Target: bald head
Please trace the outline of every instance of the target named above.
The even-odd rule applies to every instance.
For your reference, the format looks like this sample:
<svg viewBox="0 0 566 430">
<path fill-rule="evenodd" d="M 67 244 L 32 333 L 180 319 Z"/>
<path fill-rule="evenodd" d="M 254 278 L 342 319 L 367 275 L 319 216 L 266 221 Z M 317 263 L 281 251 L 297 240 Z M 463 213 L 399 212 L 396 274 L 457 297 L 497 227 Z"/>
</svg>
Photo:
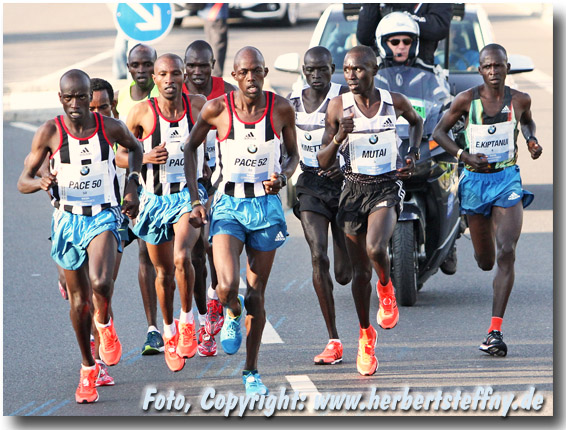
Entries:
<svg viewBox="0 0 566 430">
<path fill-rule="evenodd" d="M 247 46 L 240 49 L 236 54 L 234 58 L 234 71 L 240 62 L 244 59 L 248 60 L 251 59 L 257 62 L 261 63 L 262 66 L 265 66 L 265 61 L 263 56 L 261 52 L 256 48 L 251 46 Z"/>
<path fill-rule="evenodd" d="M 130 63 L 132 56 L 136 55 L 137 56 L 142 56 L 147 57 L 153 61 L 154 63 L 157 57 L 157 53 L 155 49 L 151 46 L 145 44 L 139 43 L 130 49 L 128 56 L 128 63 Z"/>
<path fill-rule="evenodd" d="M 361 61 L 371 67 L 376 66 L 377 68 L 377 61 L 376 56 L 374 52 L 370 47 L 363 45 L 358 45 L 349 50 L 345 58 L 344 63 L 346 63 L 346 59 L 353 56 L 357 57 Z"/>
<path fill-rule="evenodd" d="M 77 69 L 73 69 L 66 72 L 61 76 L 60 81 L 60 87 L 62 90 L 63 86 L 66 86 L 72 83 L 80 83 L 88 85 L 90 89 L 90 78 L 88 74 L 81 70 Z"/>
<path fill-rule="evenodd" d="M 325 47 L 321 46 L 316 46 L 306 51 L 303 59 L 305 64 L 311 60 L 322 61 L 332 63 L 333 61 L 331 52 Z"/>
<path fill-rule="evenodd" d="M 504 57 L 506 62 L 508 59 L 507 52 L 503 46 L 495 43 L 494 43 L 486 45 L 484 48 L 481 49 L 480 54 L 480 61 L 488 54 L 490 54 L 494 52 L 500 52 Z"/>
<path fill-rule="evenodd" d="M 73 69 L 63 73 L 59 82 L 59 89 L 63 92 L 67 91 L 71 88 L 88 88 L 88 93 L 91 94 L 90 87 L 90 77 L 86 73 L 81 70 L 77 69 Z"/>
<path fill-rule="evenodd" d="M 169 63 L 173 63 L 177 62 L 180 68 L 183 68 L 184 66 L 183 60 L 178 55 L 171 53 L 167 53 L 160 56 L 156 59 L 154 67 L 156 71 L 158 70 L 159 66 L 166 62 Z"/>
</svg>

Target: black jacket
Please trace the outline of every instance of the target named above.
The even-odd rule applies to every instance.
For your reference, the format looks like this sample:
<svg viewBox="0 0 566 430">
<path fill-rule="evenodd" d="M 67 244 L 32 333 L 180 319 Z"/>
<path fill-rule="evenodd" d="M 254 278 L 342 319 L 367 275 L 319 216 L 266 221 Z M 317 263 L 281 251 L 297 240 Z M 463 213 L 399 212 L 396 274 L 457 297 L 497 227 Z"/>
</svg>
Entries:
<svg viewBox="0 0 566 430">
<path fill-rule="evenodd" d="M 377 51 L 377 47 L 375 33 L 377 26 L 381 18 L 388 13 L 395 11 L 407 11 L 412 15 L 418 17 L 417 24 L 418 22 L 420 32 L 418 57 L 422 59 L 426 64 L 434 65 L 434 53 L 438 45 L 438 42 L 449 35 L 450 23 L 453 13 L 451 3 L 394 3 L 384 4 L 381 8 L 379 3 L 364 3 L 360 11 L 356 36 L 359 43 L 368 46 L 372 47 Z"/>
</svg>

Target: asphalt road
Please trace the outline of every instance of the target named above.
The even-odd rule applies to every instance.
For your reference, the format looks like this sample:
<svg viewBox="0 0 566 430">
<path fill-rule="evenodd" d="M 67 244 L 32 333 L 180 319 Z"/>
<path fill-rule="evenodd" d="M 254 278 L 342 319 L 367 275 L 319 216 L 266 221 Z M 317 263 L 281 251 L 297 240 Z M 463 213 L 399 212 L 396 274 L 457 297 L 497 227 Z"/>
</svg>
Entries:
<svg viewBox="0 0 566 430">
<path fill-rule="evenodd" d="M 553 204 L 553 160 L 552 49 L 552 29 L 542 18 L 527 16 L 514 10 L 491 7 L 495 36 L 510 52 L 532 56 L 539 74 L 535 80 L 526 75 L 515 77 L 520 88 L 531 93 L 539 140 L 545 149 L 541 160 L 533 162 L 520 152 L 523 180 L 537 195 L 535 202 L 525 213 L 525 225 L 517 253 L 515 286 L 505 318 L 504 329 L 510 352 L 504 360 L 485 356 L 477 350 L 489 323 L 492 273 L 483 273 L 475 266 L 471 242 L 465 237 L 458 241 L 459 270 L 453 277 L 438 273 L 425 284 L 414 307 L 400 309 L 401 319 L 395 330 L 379 331 L 377 354 L 380 364 L 377 374 L 371 378 L 361 377 L 356 370 L 358 327 L 349 286 L 335 286 L 337 322 L 345 353 L 343 364 L 329 367 L 312 365 L 312 357 L 321 351 L 326 341 L 326 332 L 311 283 L 310 255 L 298 220 L 288 211 L 289 242 L 278 251 L 268 288 L 266 303 L 269 325 L 260 353 L 259 368 L 265 384 L 276 394 L 280 387 L 311 394 L 362 393 L 367 397 L 374 386 L 382 394 L 402 394 L 409 387 L 412 394 L 473 393 L 480 387 L 492 387 L 495 393 L 521 396 L 533 388 L 545 398 L 541 412 L 514 410 L 511 414 L 551 415 L 553 411 Z M 181 412 L 142 411 L 142 401 L 148 386 L 185 395 L 192 406 L 187 416 L 221 416 L 222 410 L 205 411 L 200 403 L 205 389 L 212 386 L 221 394 L 243 394 L 240 373 L 245 356 L 243 347 L 234 357 L 220 353 L 214 358 L 193 357 L 182 371 L 173 375 L 167 368 L 162 355 L 143 358 L 139 353 L 145 337 L 145 320 L 137 284 L 137 252 L 135 243 L 125 250 L 113 302 L 117 330 L 123 344 L 123 360 L 109 371 L 116 379 L 116 386 L 100 388 L 100 401 L 92 405 L 77 405 L 74 400 L 80 357 L 68 316 L 68 304 L 59 296 L 55 266 L 48 254 L 51 208 L 44 194 L 20 195 L 15 186 L 37 122 L 34 118 L 20 118 L 20 123 L 5 120 L 3 153 L 4 185 L 4 285 L 3 292 L 4 354 L 4 415 L 31 416 L 106 416 L 185 415 Z M 57 28 L 57 22 L 41 20 L 46 8 L 27 13 L 28 22 L 16 29 L 4 5 L 4 93 L 20 95 L 23 90 L 56 91 L 57 72 L 112 48 L 114 34 L 105 5 L 93 4 L 81 12 L 97 25 L 88 31 L 72 19 L 78 13 L 75 5 L 49 6 L 49 11 L 61 11 L 60 19 L 69 25 Z M 293 29 L 238 25 L 232 28 L 227 65 L 238 47 L 252 43 L 265 53 L 268 67 L 278 54 L 292 51 L 305 52 L 314 24 L 311 19 Z M 410 412 L 342 411 L 311 412 L 309 403 L 304 411 L 280 411 L 276 414 L 300 417 L 307 415 L 428 415 L 476 414 L 469 411 Z M 187 42 L 204 35 L 198 25 L 186 22 L 182 29 L 174 29 L 168 39 L 157 46 L 158 51 L 183 52 Z M 110 57 L 84 67 L 90 75 L 111 79 Z M 295 77 L 273 71 L 270 82 L 277 91 L 287 91 Z M 372 312 L 377 312 L 377 299 L 372 296 Z M 501 412 L 488 410 L 485 414 L 498 416 Z"/>
</svg>

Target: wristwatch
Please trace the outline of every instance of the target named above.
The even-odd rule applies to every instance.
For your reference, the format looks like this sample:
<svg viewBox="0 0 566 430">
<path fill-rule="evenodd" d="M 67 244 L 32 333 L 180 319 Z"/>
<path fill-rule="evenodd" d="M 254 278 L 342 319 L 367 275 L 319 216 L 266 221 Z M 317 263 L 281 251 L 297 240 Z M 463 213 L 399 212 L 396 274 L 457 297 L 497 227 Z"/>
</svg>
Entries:
<svg viewBox="0 0 566 430">
<path fill-rule="evenodd" d="M 408 154 L 409 154 L 413 153 L 415 157 L 415 160 L 419 160 L 420 158 L 420 148 L 412 146 L 410 146 L 408 150 Z"/>
<path fill-rule="evenodd" d="M 282 185 L 281 188 L 285 187 L 287 184 L 287 178 L 285 174 L 279 173 L 278 176 L 281 180 L 282 181 Z"/>
<path fill-rule="evenodd" d="M 134 171 L 129 174 L 127 179 L 130 180 L 134 181 L 137 185 L 138 187 L 140 184 L 139 173 Z"/>
</svg>

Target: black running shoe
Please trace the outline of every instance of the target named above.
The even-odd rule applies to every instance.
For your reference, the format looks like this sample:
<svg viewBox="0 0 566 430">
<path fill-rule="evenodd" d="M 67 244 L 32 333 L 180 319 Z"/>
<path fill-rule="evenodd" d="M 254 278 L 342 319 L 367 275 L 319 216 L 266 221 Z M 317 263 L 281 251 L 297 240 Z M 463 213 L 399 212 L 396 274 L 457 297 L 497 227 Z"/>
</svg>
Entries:
<svg viewBox="0 0 566 430">
<path fill-rule="evenodd" d="M 456 245 L 454 245 L 447 255 L 447 257 L 440 267 L 441 270 L 444 274 L 451 275 L 455 274 L 457 269 L 457 254 Z"/>
<path fill-rule="evenodd" d="M 503 340 L 503 336 L 501 332 L 497 330 L 492 330 L 487 336 L 483 343 L 479 347 L 480 350 L 489 354 L 493 356 L 497 356 L 504 357 L 507 355 L 507 347 Z"/>
</svg>

